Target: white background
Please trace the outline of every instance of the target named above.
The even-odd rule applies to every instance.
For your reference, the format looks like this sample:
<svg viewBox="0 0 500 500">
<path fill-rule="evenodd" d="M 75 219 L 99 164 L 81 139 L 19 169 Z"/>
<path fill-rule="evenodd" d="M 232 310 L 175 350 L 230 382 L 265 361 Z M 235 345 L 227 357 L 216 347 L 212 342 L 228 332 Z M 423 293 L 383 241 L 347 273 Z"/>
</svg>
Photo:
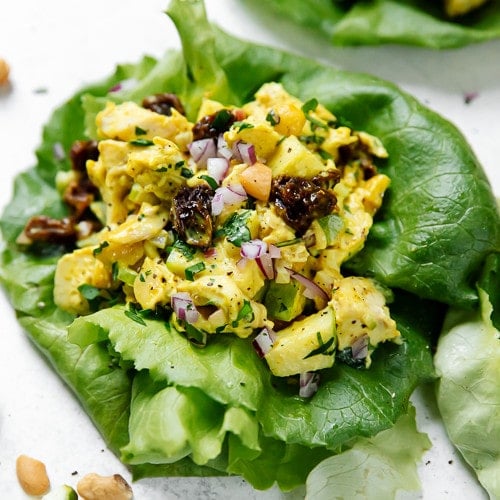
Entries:
<svg viewBox="0 0 500 500">
<path fill-rule="evenodd" d="M 88 0 L 84 2 L 51 0 L 18 0 L 3 3 L 0 15 L 0 56 L 11 65 L 11 87 L 0 91 L 0 208 L 10 200 L 13 176 L 34 164 L 34 149 L 40 142 L 41 128 L 53 108 L 61 103 L 82 85 L 106 77 L 118 62 L 134 62 L 147 53 L 158 57 L 168 48 L 180 46 L 173 24 L 163 13 L 169 0 Z M 315 35 L 292 27 L 280 19 L 258 15 L 239 0 L 206 0 L 208 15 L 219 26 L 240 37 L 297 52 L 346 69 L 372 73 L 395 82 L 457 125 L 472 146 L 488 174 L 496 193 L 500 195 L 500 41 L 447 51 L 434 51 L 410 47 L 334 48 Z M 15 458 L 22 453 L 37 457 L 46 463 L 53 487 L 64 483 L 74 485 L 86 473 L 94 471 L 105 475 L 119 473 L 130 480 L 128 472 L 108 450 L 75 399 L 30 343 L 17 323 L 3 292 L 0 296 L 1 325 L 0 330 L 0 499 L 15 500 L 25 498 L 15 478 Z M 423 487 L 420 496 L 426 500 L 443 499 L 485 499 L 486 495 L 447 441 L 436 411 L 432 392 L 429 388 L 416 393 L 419 427 L 433 440 L 433 447 L 425 456 L 419 471 Z M 256 492 L 239 478 L 142 480 L 133 485 L 136 500 L 178 499 L 275 499 L 288 497 L 275 489 L 264 492 Z M 473 101 L 466 105 L 464 95 L 471 92 L 478 93 Z M 292 498 L 302 498 L 304 492 L 298 491 Z"/>
</svg>

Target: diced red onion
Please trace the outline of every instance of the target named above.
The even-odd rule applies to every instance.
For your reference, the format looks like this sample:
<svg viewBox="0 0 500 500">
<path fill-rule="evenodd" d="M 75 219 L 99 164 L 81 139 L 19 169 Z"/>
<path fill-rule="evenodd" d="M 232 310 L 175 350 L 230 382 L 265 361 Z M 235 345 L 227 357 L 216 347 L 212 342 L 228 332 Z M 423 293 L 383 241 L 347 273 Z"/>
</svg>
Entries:
<svg viewBox="0 0 500 500">
<path fill-rule="evenodd" d="M 328 302 L 329 298 L 326 292 L 317 284 L 309 278 L 297 272 L 290 268 L 286 268 L 292 278 L 296 280 L 300 283 L 305 287 L 304 295 L 308 298 L 313 299 L 318 299 Z"/>
<path fill-rule="evenodd" d="M 255 239 L 247 242 L 242 243 L 241 248 L 241 256 L 250 259 L 255 259 L 259 257 L 267 251 L 267 244 L 263 241 L 259 239 Z"/>
<path fill-rule="evenodd" d="M 254 164 L 257 160 L 255 151 L 255 147 L 252 144 L 246 143 L 242 141 L 238 141 L 236 144 L 237 151 L 238 149 L 239 156 L 243 162 L 249 165 Z"/>
<path fill-rule="evenodd" d="M 305 372 L 300 374 L 299 379 L 299 396 L 308 398 L 314 395 L 317 391 L 319 387 L 320 375 L 316 372 Z"/>
<path fill-rule="evenodd" d="M 224 202 L 222 192 L 218 190 L 217 189 L 211 201 L 211 212 L 213 216 L 219 215 L 222 211 L 224 207 Z"/>
<path fill-rule="evenodd" d="M 255 152 L 255 148 L 253 145 L 240 140 L 233 143 L 231 149 L 233 155 L 236 159 L 245 163 L 251 165 L 257 161 L 256 153 Z"/>
<path fill-rule="evenodd" d="M 207 159 L 207 169 L 209 176 L 213 178 L 219 185 L 227 174 L 229 167 L 229 163 L 227 159 L 223 158 L 216 157 L 212 157 Z"/>
<path fill-rule="evenodd" d="M 203 252 L 205 258 L 215 258 L 217 255 L 217 249 L 214 247 L 210 247 Z"/>
<path fill-rule="evenodd" d="M 204 138 L 192 142 L 188 145 L 188 149 L 193 159 L 197 165 L 201 167 L 205 167 L 207 163 L 208 158 L 216 157 L 216 146 L 215 142 L 213 138 Z"/>
<path fill-rule="evenodd" d="M 363 335 L 357 339 L 351 346 L 352 354 L 353 359 L 359 360 L 360 359 L 364 359 L 367 357 L 368 353 L 369 339 L 368 335 Z"/>
<path fill-rule="evenodd" d="M 217 139 L 217 156 L 223 158 L 224 158 L 229 161 L 233 157 L 233 153 L 231 149 L 229 147 L 225 139 L 223 134 L 220 134 Z"/>
<path fill-rule="evenodd" d="M 260 269 L 267 279 L 274 279 L 275 275 L 274 264 L 272 259 L 269 253 L 265 253 L 256 259 L 256 261 Z"/>
<path fill-rule="evenodd" d="M 180 320 L 185 321 L 190 324 L 194 323 L 198 320 L 199 314 L 190 295 L 185 292 L 179 292 L 171 295 L 171 305 L 175 313 Z"/>
<path fill-rule="evenodd" d="M 275 341 L 276 337 L 275 332 L 265 326 L 255 338 L 252 343 L 253 346 L 257 353 L 261 358 L 265 356 L 271 349 Z"/>
<path fill-rule="evenodd" d="M 242 244 L 241 249 L 241 256 L 245 259 L 254 259 L 262 272 L 266 278 L 271 279 L 275 278 L 275 272 L 273 259 L 280 257 L 281 253 L 279 249 L 273 245 L 268 246 L 267 243 L 259 239 L 255 239 Z"/>
<path fill-rule="evenodd" d="M 279 259 L 281 256 L 281 249 L 278 247 L 270 243 L 268 251 L 272 259 Z"/>
<path fill-rule="evenodd" d="M 113 93 L 123 91 L 130 90 L 136 86 L 138 82 L 137 83 L 137 79 L 133 78 L 129 78 L 129 79 L 122 80 L 122 81 L 111 87 L 108 91 L 109 93 Z"/>
<path fill-rule="evenodd" d="M 241 270 L 243 270 L 247 263 L 248 259 L 244 258 L 240 258 L 236 263 L 237 268 Z"/>
<path fill-rule="evenodd" d="M 247 195 L 241 184 L 233 184 L 229 186 L 224 186 L 216 189 L 214 196 L 212 199 L 212 215 L 219 215 L 222 211 L 224 205 L 231 205 L 243 202 L 247 199 Z"/>
</svg>

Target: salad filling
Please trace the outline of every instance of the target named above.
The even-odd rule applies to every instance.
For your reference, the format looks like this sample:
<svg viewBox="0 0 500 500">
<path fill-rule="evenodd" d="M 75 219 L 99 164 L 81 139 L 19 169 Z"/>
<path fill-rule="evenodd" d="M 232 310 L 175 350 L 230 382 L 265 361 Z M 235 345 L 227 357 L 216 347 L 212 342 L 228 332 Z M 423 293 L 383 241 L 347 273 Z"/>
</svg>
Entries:
<svg viewBox="0 0 500 500">
<path fill-rule="evenodd" d="M 401 336 L 385 302 L 389 294 L 372 278 L 342 275 L 342 264 L 362 249 L 391 179 L 377 171 L 376 161 L 387 158 L 387 152 L 377 137 L 339 125 L 334 115 L 314 99 L 303 102 L 289 94 L 280 83 L 266 83 L 256 92 L 254 101 L 235 107 L 204 98 L 195 123 L 186 119 L 180 99 L 168 93 L 144 98 L 141 105 L 129 101 L 118 104 L 109 101 L 96 117 L 97 141 L 77 141 L 71 149 L 72 171 L 59 173 L 56 184 L 73 213 L 61 220 L 33 217 L 17 241 L 28 245 L 38 241 L 65 242 L 76 247 L 58 260 L 54 280 L 54 302 L 59 308 L 80 317 L 117 303 L 129 304 L 124 313 L 141 322 L 140 313 L 153 310 L 199 347 L 208 344 L 211 335 L 234 335 L 252 340 L 258 354 L 265 359 L 272 373 L 278 377 L 301 376 L 300 395 L 312 395 L 312 373 L 332 366 L 336 357 L 356 367 L 369 367 L 373 350 L 383 341 L 401 342 Z M 150 104 L 173 102 L 167 107 Z"/>
</svg>

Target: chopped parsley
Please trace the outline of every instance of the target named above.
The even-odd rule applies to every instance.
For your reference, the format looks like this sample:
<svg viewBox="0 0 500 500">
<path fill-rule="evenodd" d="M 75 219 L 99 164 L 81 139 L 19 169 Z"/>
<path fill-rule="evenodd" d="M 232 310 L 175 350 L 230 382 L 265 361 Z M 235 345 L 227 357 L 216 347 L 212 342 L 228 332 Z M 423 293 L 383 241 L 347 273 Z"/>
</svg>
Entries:
<svg viewBox="0 0 500 500">
<path fill-rule="evenodd" d="M 143 318 L 141 314 L 141 310 L 139 309 L 131 303 L 130 302 L 129 309 L 125 310 L 124 313 L 128 318 L 139 324 L 143 326 L 147 326 L 147 325 Z"/>
<path fill-rule="evenodd" d="M 78 290 L 83 297 L 88 301 L 92 301 L 99 297 L 101 293 L 100 289 L 92 285 L 87 284 L 83 284 L 78 287 Z"/>
<path fill-rule="evenodd" d="M 211 127 L 220 132 L 227 130 L 231 123 L 233 116 L 230 110 L 226 109 L 222 109 L 217 111 L 211 124 Z"/>
<path fill-rule="evenodd" d="M 266 121 L 267 121 L 273 126 L 274 126 L 280 123 L 280 118 L 278 114 L 273 110 L 270 110 L 266 116 Z"/>
<path fill-rule="evenodd" d="M 232 214 L 220 229 L 216 232 L 215 236 L 225 235 L 228 241 L 237 247 L 241 247 L 241 244 L 251 240 L 251 234 L 249 229 L 246 224 L 253 212 L 252 210 L 246 209 Z"/>
<path fill-rule="evenodd" d="M 319 104 L 317 99 L 315 98 L 311 98 L 304 103 L 301 108 L 307 118 L 307 116 L 310 112 L 315 111 Z"/>
<path fill-rule="evenodd" d="M 119 269 L 119 265 L 117 261 L 114 261 L 112 264 L 112 280 L 115 281 L 118 279 Z"/>
<path fill-rule="evenodd" d="M 187 338 L 193 343 L 199 346 L 205 346 L 207 342 L 207 334 L 204 332 L 196 328 L 192 325 L 186 322 L 185 326 L 185 330 Z"/>
<path fill-rule="evenodd" d="M 188 261 L 193 259 L 197 249 L 181 240 L 182 239 L 176 239 L 171 247 L 169 247 L 169 251 L 175 250 L 179 251 Z"/>
<path fill-rule="evenodd" d="M 101 253 L 102 253 L 103 249 L 109 246 L 109 242 L 105 241 L 103 241 L 98 247 L 93 250 L 93 256 L 95 256 Z"/>
<path fill-rule="evenodd" d="M 214 188 L 214 190 L 218 188 L 218 184 L 216 180 L 212 177 L 208 175 L 202 174 L 204 175 L 200 175 L 200 178 L 206 181 L 213 190 Z"/>
<path fill-rule="evenodd" d="M 332 355 L 335 350 L 334 342 L 336 338 L 332 337 L 326 342 L 323 342 L 320 332 L 317 332 L 317 336 L 319 347 L 313 350 L 302 359 L 306 359 L 320 354 L 325 355 Z M 333 349 L 329 351 L 332 346 L 333 344 Z"/>
<path fill-rule="evenodd" d="M 314 130 L 317 128 L 322 128 L 326 129 L 329 128 L 327 123 L 311 115 L 312 112 L 315 111 L 318 106 L 318 102 L 316 98 L 312 98 L 304 103 L 301 108 L 306 118 L 311 124 L 311 129 Z"/>
<path fill-rule="evenodd" d="M 154 144 L 152 140 L 142 138 L 139 138 L 129 141 L 129 143 L 136 146 L 140 146 L 144 147 L 146 146 L 150 146 Z"/>
<path fill-rule="evenodd" d="M 237 132 L 239 132 L 245 129 L 255 128 L 254 127 L 254 125 L 248 122 L 242 121 L 238 121 L 240 122 L 236 122 L 232 125 L 236 128 Z"/>
<path fill-rule="evenodd" d="M 239 311 L 236 319 L 232 323 L 232 327 L 237 327 L 237 326 L 241 320 L 246 320 L 249 322 L 253 321 L 254 317 L 254 314 L 253 309 L 249 301 L 248 300 L 244 300 L 244 304 L 243 305 Z"/>
<path fill-rule="evenodd" d="M 193 177 L 194 174 L 192 170 L 186 167 L 182 166 L 181 169 L 181 176 L 187 179 Z M 176 167 L 177 169 L 177 164 Z"/>
<path fill-rule="evenodd" d="M 199 262 L 185 269 L 185 277 L 190 281 L 194 281 L 195 274 L 196 274 L 204 270 L 206 266 L 204 262 Z"/>
<path fill-rule="evenodd" d="M 136 126 L 135 129 L 135 135 L 137 136 L 146 135 L 147 133 L 147 131 L 138 126 Z"/>
</svg>

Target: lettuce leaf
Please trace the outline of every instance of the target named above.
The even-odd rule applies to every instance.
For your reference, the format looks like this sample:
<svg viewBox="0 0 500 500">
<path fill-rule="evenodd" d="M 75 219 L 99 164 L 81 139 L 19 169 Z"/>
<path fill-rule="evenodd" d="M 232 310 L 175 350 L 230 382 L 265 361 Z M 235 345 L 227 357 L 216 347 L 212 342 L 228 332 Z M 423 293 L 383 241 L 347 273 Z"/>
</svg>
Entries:
<svg viewBox="0 0 500 500">
<path fill-rule="evenodd" d="M 370 275 L 391 288 L 401 288 L 419 296 L 465 307 L 477 304 L 477 293 L 474 285 L 487 254 L 500 248 L 500 229 L 498 208 L 490 185 L 476 157 L 459 131 L 449 122 L 425 107 L 395 86 L 372 76 L 342 71 L 270 49 L 240 42 L 235 49 L 231 38 L 221 33 L 223 42 L 218 45 L 218 57 L 227 74 L 239 75 L 232 82 L 237 93 L 249 97 L 258 88 L 257 77 L 280 80 L 287 90 L 304 101 L 314 97 L 331 109 L 340 121 L 355 129 L 368 131 L 381 139 L 389 154 L 388 160 L 379 164 L 379 169 L 391 177 L 391 184 L 362 252 L 349 261 L 348 267 L 356 273 Z"/>
<path fill-rule="evenodd" d="M 398 491 L 420 490 L 420 483 L 414 464 L 421 459 L 423 453 L 430 448 L 431 443 L 425 434 L 418 432 L 415 420 L 415 409 L 411 406 L 407 414 L 402 416 L 391 429 L 386 430 L 371 438 L 359 439 L 352 448 L 341 454 L 325 459 L 309 474 L 307 481 L 308 496 L 317 500 L 325 500 L 349 498 L 368 498 L 372 500 L 384 500 L 388 498 L 395 498 Z"/>
<path fill-rule="evenodd" d="M 275 482 L 287 490 L 305 482 L 308 472 L 324 459 L 352 445 L 361 436 L 369 437 L 391 427 L 407 410 L 413 388 L 434 376 L 430 349 L 441 328 L 445 303 L 474 307 L 479 300 L 474 284 L 485 258 L 499 247 L 499 217 L 491 190 L 478 161 L 457 129 L 390 83 L 368 76 L 339 71 L 283 52 L 243 42 L 209 26 L 200 1 L 174 1 L 169 12 L 179 28 L 186 55 L 205 53 L 210 61 L 191 58 L 188 64 L 181 54 L 169 50 L 158 62 L 148 56 L 135 65 L 120 65 L 112 76 L 82 90 L 55 111 L 44 130 L 36 167 L 18 176 L 12 201 L 6 208 L 0 220 L 5 246 L 0 257 L 0 278 L 27 333 L 82 403 L 111 448 L 131 466 L 135 478 L 162 475 L 189 475 L 240 474 L 257 488 L 268 488 Z M 246 341 L 220 335 L 204 349 L 195 348 L 163 321 L 145 318 L 146 326 L 137 324 L 118 307 L 76 319 L 56 308 L 52 298 L 54 267 L 64 248 L 50 247 L 40 253 L 20 251 L 15 241 L 29 216 L 42 213 L 59 217 L 65 212 L 55 187 L 55 173 L 70 166 L 53 154 L 55 144 L 68 150 L 72 142 L 91 133 L 89 121 L 106 99 L 140 101 L 144 95 L 167 90 L 178 93 L 187 108 L 193 111 L 206 87 L 214 98 L 237 104 L 248 100 L 263 83 L 275 79 L 303 100 L 315 97 L 326 105 L 344 122 L 383 138 L 391 158 L 378 167 L 392 177 L 392 187 L 361 258 L 352 263 L 351 269 L 374 277 L 394 289 L 395 301 L 390 307 L 404 338 L 404 344 L 381 346 L 369 371 L 355 370 L 340 364 L 323 374 L 323 384 L 312 400 L 304 401 L 289 387 L 275 382 Z M 168 432 L 169 422 L 181 430 L 174 444 Z M 109 94 L 109 89 L 127 80 L 136 84 Z M 418 164 L 417 173 L 408 170 Z"/>
<path fill-rule="evenodd" d="M 488 295 L 489 290 L 480 290 L 482 311 L 466 312 L 454 310 L 449 313 L 435 356 L 435 363 L 439 376 L 437 388 L 437 398 L 438 406 L 449 436 L 451 440 L 466 460 L 476 472 L 479 480 L 492 498 L 500 497 L 500 414 L 500 391 L 498 383 L 500 379 L 500 330 L 492 324 L 493 310 L 492 301 L 498 302 L 498 295 Z M 498 277 L 500 256 L 491 257 L 496 263 L 495 272 Z M 489 275 L 482 281 L 487 285 L 492 282 Z M 498 290 L 498 278 L 495 283 Z"/>
<path fill-rule="evenodd" d="M 446 18 L 441 0 L 372 0 L 368 1 L 312 0 L 269 0 L 264 3 L 253 0 L 245 0 L 264 16 L 269 14 L 269 10 L 302 26 L 320 33 L 334 45 L 372 45 L 393 43 L 419 46 L 439 49 L 459 47 L 500 37 L 500 1 L 492 0 L 478 10 L 467 15 L 454 19 Z"/>
</svg>

